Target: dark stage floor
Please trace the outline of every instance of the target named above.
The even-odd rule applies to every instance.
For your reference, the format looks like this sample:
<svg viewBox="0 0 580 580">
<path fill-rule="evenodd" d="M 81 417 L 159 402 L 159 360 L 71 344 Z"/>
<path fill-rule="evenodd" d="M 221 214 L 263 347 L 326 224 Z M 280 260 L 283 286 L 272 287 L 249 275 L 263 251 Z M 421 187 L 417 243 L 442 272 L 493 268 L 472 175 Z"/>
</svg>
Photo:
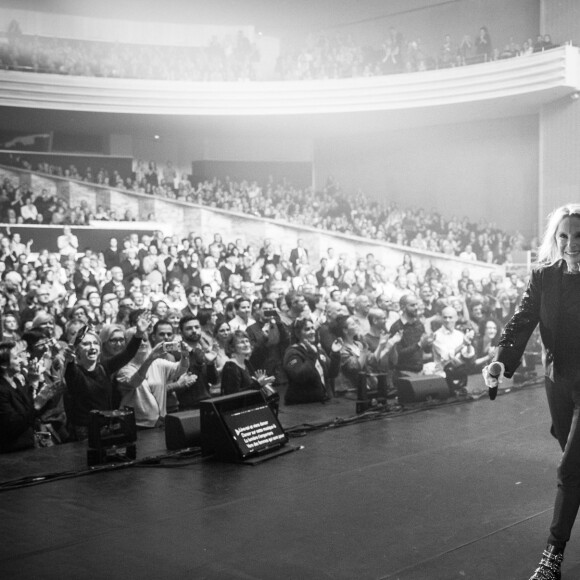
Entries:
<svg viewBox="0 0 580 580">
<path fill-rule="evenodd" d="M 0 578 L 39 578 L 172 578 L 266 580 L 275 579 L 526 580 L 543 550 L 554 497 L 558 447 L 550 437 L 547 407 L 542 387 L 530 386 L 500 396 L 494 403 L 485 398 L 442 405 L 424 405 L 408 412 L 389 414 L 377 420 L 310 432 L 289 442 L 304 449 L 252 466 L 195 459 L 169 467 L 133 467 L 71 478 L 0 493 Z M 40 472 L 85 469 L 85 446 L 76 444 L 0 457 L 0 482 Z M 281 421 L 284 427 L 354 415 L 354 401 L 340 400 L 330 404 L 282 408 Z M 138 457 L 166 453 L 163 432 L 139 432 Z M 569 546 L 563 572 L 565 580 L 580 578 L 580 551 L 576 535 Z"/>
</svg>

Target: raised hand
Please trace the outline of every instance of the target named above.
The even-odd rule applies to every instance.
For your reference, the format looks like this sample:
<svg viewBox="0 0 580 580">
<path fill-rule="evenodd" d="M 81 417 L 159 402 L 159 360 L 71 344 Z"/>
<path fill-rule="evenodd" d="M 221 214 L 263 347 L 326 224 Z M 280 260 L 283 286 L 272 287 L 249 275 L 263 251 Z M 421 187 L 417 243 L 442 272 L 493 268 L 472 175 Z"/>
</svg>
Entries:
<svg viewBox="0 0 580 580">
<path fill-rule="evenodd" d="M 165 350 L 163 342 L 161 342 L 154 346 L 149 355 L 150 358 L 153 359 L 157 358 L 161 356 L 165 353 Z"/>
<path fill-rule="evenodd" d="M 335 353 L 340 352 L 342 349 L 344 343 L 342 338 L 338 338 L 333 341 L 333 342 L 331 346 L 331 351 Z"/>
<path fill-rule="evenodd" d="M 137 334 L 142 337 L 146 333 L 149 328 L 151 324 L 151 315 L 149 312 L 145 312 L 139 316 L 136 322 Z"/>
<path fill-rule="evenodd" d="M 253 378 L 262 386 L 268 385 L 272 383 L 275 379 L 276 378 L 272 376 L 268 376 L 265 370 L 261 369 L 257 370 Z"/>
</svg>

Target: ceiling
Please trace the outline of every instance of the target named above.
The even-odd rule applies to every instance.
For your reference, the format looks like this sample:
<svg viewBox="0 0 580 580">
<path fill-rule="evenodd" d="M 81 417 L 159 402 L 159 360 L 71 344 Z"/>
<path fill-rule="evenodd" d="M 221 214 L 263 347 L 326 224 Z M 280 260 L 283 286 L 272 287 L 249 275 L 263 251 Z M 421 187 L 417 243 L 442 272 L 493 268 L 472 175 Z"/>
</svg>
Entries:
<svg viewBox="0 0 580 580">
<path fill-rule="evenodd" d="M 253 24 L 263 32 L 296 31 L 307 28 L 315 29 L 345 26 L 369 20 L 379 20 L 440 5 L 468 2 L 472 0 L 165 0 L 161 2 L 153 0 L 52 0 L 2 0 L 2 6 L 6 8 L 135 21 L 156 21 L 203 24 Z"/>
</svg>

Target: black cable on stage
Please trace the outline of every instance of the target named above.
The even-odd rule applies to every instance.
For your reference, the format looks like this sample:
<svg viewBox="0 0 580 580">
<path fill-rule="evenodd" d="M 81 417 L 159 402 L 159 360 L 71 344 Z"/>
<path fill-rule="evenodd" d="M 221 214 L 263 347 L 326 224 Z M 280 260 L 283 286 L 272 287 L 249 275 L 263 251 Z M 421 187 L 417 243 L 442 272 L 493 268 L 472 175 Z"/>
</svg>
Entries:
<svg viewBox="0 0 580 580">
<path fill-rule="evenodd" d="M 106 463 L 90 467 L 84 470 L 80 470 L 51 473 L 24 477 L 19 479 L 0 482 L 0 492 L 56 481 L 122 469 L 133 467 L 182 467 L 194 463 L 194 461 L 170 464 L 164 463 L 168 460 L 176 460 L 183 461 L 183 458 L 197 458 L 201 456 L 201 448 L 190 447 L 173 452 L 156 456 L 150 456 L 139 459 L 130 460 L 121 455 L 118 456 L 119 462 Z"/>
<path fill-rule="evenodd" d="M 133 467 L 164 468 L 179 468 L 200 463 L 201 449 L 197 447 L 191 447 L 156 456 L 150 456 L 139 459 L 131 459 L 119 455 L 119 462 L 101 464 L 82 470 L 51 473 L 25 477 L 19 479 L 0 482 L 0 492 L 27 487 L 60 480 Z M 284 429 L 289 437 L 303 437 L 312 432 L 323 431 L 355 424 L 414 414 L 427 410 L 470 402 L 474 399 L 458 399 L 451 402 L 447 400 L 439 402 L 431 401 L 414 408 L 406 408 L 402 405 L 373 407 L 362 413 L 347 417 L 337 417 L 331 420 L 318 423 L 303 423 Z M 537 385 L 538 380 L 524 382 L 514 389 L 518 390 L 523 387 Z M 172 460 L 176 461 L 172 464 L 168 463 Z"/>
<path fill-rule="evenodd" d="M 373 407 L 362 413 L 347 417 L 337 417 L 331 420 L 318 423 L 307 423 L 296 425 L 286 429 L 285 432 L 291 437 L 302 437 L 311 432 L 322 431 L 341 427 L 354 424 L 401 416 L 405 416 L 437 408 L 474 402 L 478 399 L 469 398 L 465 398 L 452 401 L 446 400 L 439 401 L 431 400 L 414 407 L 408 407 L 398 404 L 392 406 L 384 405 Z M 538 386 L 543 386 L 537 379 L 531 379 L 511 388 L 508 392 L 517 391 L 525 387 Z"/>
</svg>

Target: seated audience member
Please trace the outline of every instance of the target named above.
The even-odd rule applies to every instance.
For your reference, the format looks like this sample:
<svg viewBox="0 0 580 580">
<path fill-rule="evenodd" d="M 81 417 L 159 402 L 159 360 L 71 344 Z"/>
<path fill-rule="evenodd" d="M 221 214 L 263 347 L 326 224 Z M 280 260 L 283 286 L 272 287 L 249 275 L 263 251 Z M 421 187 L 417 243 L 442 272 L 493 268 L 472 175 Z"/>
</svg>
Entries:
<svg viewBox="0 0 580 580">
<path fill-rule="evenodd" d="M 316 402 L 323 402 L 330 399 L 330 379 L 335 378 L 340 370 L 340 352 L 342 348 L 342 340 L 336 339 L 332 345 L 330 355 L 326 354 L 316 343 L 316 334 L 313 322 L 308 319 L 299 319 L 294 322 L 293 334 L 296 338 L 296 342 L 287 349 L 284 358 L 284 369 L 288 378 L 288 385 L 285 396 L 286 405 Z"/>
<path fill-rule="evenodd" d="M 411 376 L 421 374 L 423 370 L 425 348 L 429 346 L 430 341 L 425 332 L 425 328 L 418 315 L 418 298 L 412 293 L 406 293 L 400 299 L 400 318 L 393 323 L 390 329 L 390 333 L 391 337 L 400 332 L 402 337 L 396 346 L 396 351 L 397 361 L 395 365 L 395 374 L 399 376 Z"/>
<path fill-rule="evenodd" d="M 21 342 L 0 342 L 0 452 L 8 452 L 21 450 L 34 447 L 35 443 L 34 427 L 35 423 L 35 414 L 33 398 L 25 379 L 28 356 L 25 343 Z"/>
<path fill-rule="evenodd" d="M 210 386 L 218 381 L 218 377 L 215 364 L 216 357 L 216 353 L 211 351 L 205 351 L 201 342 L 201 326 L 197 317 L 190 315 L 184 315 L 180 321 L 180 331 L 181 339 L 186 343 L 190 350 L 188 372 L 196 377 L 195 382 L 189 388 L 178 391 L 177 396 L 179 400 L 179 406 L 180 410 L 198 408 L 200 401 L 205 399 L 210 398 Z"/>
<path fill-rule="evenodd" d="M 181 342 L 179 361 L 173 362 L 161 358 L 166 351 L 165 342 L 160 342 L 152 349 L 148 337 L 144 335 L 138 350 L 131 362 L 122 368 L 117 375 L 118 388 L 121 394 L 120 407 L 133 407 L 137 426 L 144 428 L 151 428 L 162 424 L 167 413 L 167 392 L 180 387 L 178 379 L 187 372 L 189 364 L 189 349 Z M 126 332 L 130 339 L 136 332 L 131 329 Z"/>
<path fill-rule="evenodd" d="M 101 349 L 101 343 L 98 335 L 87 327 L 78 332 L 73 345 L 65 350 L 65 367 L 64 376 L 66 383 L 65 404 L 71 435 L 75 440 L 84 440 L 88 438 L 88 430 L 90 410 L 112 410 L 114 405 L 112 375 L 130 362 L 136 353 L 150 323 L 149 316 L 140 316 L 137 322 L 137 329 L 135 334 L 122 352 L 103 363 L 100 361 Z"/>
<path fill-rule="evenodd" d="M 261 387 L 270 385 L 274 381 L 274 377 L 268 375 L 264 369 L 255 370 L 250 362 L 250 358 L 252 351 L 252 347 L 248 336 L 244 331 L 237 330 L 232 333 L 226 346 L 226 351 L 229 356 L 229 360 L 223 366 L 221 377 L 221 393 L 224 395 L 235 393 L 245 390 L 259 390 Z"/>
</svg>

